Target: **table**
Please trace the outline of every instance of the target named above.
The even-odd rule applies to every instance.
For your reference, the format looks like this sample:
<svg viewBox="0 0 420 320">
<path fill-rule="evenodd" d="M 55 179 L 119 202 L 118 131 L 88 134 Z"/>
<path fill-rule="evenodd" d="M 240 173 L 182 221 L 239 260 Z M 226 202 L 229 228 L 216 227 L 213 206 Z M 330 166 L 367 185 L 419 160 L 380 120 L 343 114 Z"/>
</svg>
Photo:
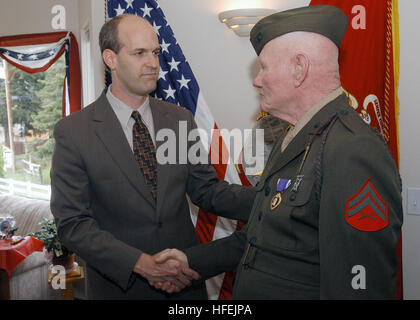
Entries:
<svg viewBox="0 0 420 320">
<path fill-rule="evenodd" d="M 61 299 L 64 300 L 74 300 L 74 295 L 73 282 L 83 280 L 85 277 L 84 273 L 84 269 L 82 266 L 78 266 L 71 271 L 71 272 L 66 274 L 66 278 L 65 282 L 66 284 L 65 289 L 60 289 L 61 291 Z M 51 285 L 53 277 L 57 274 L 53 274 L 51 269 L 49 269 L 48 274 L 48 284 L 50 284 Z"/>
<path fill-rule="evenodd" d="M 31 254 L 36 251 L 43 251 L 43 247 L 44 245 L 43 241 L 37 239 L 30 236 L 26 236 L 19 242 L 14 244 L 10 244 L 8 240 L 0 240 L 0 300 L 10 300 L 10 276 L 12 272 L 25 258 Z"/>
</svg>

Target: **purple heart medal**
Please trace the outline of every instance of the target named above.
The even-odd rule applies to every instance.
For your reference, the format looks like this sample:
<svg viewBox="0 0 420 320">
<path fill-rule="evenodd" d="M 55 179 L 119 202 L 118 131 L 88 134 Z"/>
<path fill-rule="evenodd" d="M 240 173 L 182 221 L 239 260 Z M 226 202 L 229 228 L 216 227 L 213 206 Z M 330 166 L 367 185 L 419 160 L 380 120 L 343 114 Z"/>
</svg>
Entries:
<svg viewBox="0 0 420 320">
<path fill-rule="evenodd" d="M 288 179 L 279 178 L 278 180 L 276 189 L 277 193 L 272 199 L 270 205 L 271 210 L 273 210 L 278 207 L 282 200 L 282 194 L 290 185 L 292 180 Z"/>
</svg>

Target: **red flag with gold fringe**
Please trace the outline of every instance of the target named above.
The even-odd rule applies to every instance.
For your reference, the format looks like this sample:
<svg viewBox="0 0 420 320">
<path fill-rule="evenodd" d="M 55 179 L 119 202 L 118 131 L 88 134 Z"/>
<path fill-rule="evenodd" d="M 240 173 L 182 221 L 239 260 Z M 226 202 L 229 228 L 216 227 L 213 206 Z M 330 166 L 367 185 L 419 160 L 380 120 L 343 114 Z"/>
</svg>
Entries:
<svg viewBox="0 0 420 320">
<path fill-rule="evenodd" d="M 379 131 L 385 139 L 397 165 L 399 167 L 398 115 L 399 109 L 398 96 L 399 56 L 398 5 L 398 0 L 385 0 L 381 1 L 363 0 L 312 0 L 310 5 L 330 5 L 340 8 L 349 18 L 349 25 L 345 36 L 340 47 L 340 56 L 339 61 L 341 82 L 352 106 L 360 115 L 365 122 Z M 402 242 L 400 234 L 397 250 L 399 266 L 397 278 L 396 299 L 402 299 Z"/>
</svg>

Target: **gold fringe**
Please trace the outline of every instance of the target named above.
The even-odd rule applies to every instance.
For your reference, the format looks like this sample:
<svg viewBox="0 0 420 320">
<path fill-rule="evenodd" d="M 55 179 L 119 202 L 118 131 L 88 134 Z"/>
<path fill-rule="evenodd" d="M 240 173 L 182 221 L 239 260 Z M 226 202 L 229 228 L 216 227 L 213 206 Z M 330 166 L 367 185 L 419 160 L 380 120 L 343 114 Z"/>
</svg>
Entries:
<svg viewBox="0 0 420 320">
<path fill-rule="evenodd" d="M 258 115 L 256 121 L 258 121 L 268 115 L 268 113 L 261 111 Z"/>
<path fill-rule="evenodd" d="M 396 132 L 398 153 L 398 166 L 400 162 L 400 158 L 399 127 L 399 100 L 398 95 L 399 81 L 400 59 L 400 53 L 399 30 L 399 17 L 398 4 L 398 0 L 392 0 L 392 28 L 393 48 L 394 84 L 394 94 L 395 112 Z"/>
</svg>

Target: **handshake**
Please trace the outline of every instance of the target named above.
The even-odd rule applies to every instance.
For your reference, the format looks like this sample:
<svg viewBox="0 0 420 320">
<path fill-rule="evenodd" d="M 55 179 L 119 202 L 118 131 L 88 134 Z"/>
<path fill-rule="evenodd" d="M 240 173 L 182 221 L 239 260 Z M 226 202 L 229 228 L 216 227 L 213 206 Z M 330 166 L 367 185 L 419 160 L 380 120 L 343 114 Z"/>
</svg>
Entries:
<svg viewBox="0 0 420 320">
<path fill-rule="evenodd" d="M 198 280 L 201 276 L 196 272 L 189 268 L 187 257 L 184 252 L 176 249 L 166 249 L 152 256 L 142 252 L 134 268 L 134 272 L 139 274 L 148 280 L 149 284 L 158 289 L 160 289 L 169 293 L 179 292 L 187 286 L 191 285 L 191 280 Z"/>
</svg>

